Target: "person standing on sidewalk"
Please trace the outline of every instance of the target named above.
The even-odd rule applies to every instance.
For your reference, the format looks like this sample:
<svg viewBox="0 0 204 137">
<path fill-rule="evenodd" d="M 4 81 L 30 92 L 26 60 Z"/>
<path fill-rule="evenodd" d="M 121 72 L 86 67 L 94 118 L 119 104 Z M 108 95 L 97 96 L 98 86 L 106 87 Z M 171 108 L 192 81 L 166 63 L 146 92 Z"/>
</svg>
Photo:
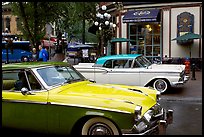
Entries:
<svg viewBox="0 0 204 137">
<path fill-rule="evenodd" d="M 38 59 L 39 54 L 38 53 L 35 47 L 34 49 L 33 47 L 32 52 L 32 61 L 37 61 Z"/>
<path fill-rule="evenodd" d="M 47 62 L 48 58 L 48 53 L 46 49 L 44 49 L 46 48 L 41 45 L 39 45 L 39 56 L 38 61 L 40 61 Z"/>
</svg>

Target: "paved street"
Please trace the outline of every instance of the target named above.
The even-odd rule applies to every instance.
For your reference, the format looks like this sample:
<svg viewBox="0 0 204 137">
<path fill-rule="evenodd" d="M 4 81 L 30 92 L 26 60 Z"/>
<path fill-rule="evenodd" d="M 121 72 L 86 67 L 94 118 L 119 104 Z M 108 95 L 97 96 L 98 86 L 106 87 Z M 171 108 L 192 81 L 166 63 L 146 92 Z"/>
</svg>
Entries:
<svg viewBox="0 0 204 137">
<path fill-rule="evenodd" d="M 195 76 L 196 80 L 191 80 L 191 78 L 190 79 L 187 84 L 183 87 L 175 88 L 171 88 L 168 93 L 165 94 L 161 96 L 161 98 L 160 102 L 163 107 L 167 109 L 172 109 L 174 112 L 173 124 L 169 125 L 166 132 L 167 135 L 202 135 L 202 84 L 202 71 L 196 71 Z M 191 76 L 192 72 L 189 76 L 191 77 Z"/>
<path fill-rule="evenodd" d="M 161 105 L 165 108 L 173 109 L 174 112 L 173 123 L 167 127 L 166 135 L 202 135 L 202 102 L 194 101 L 172 101 L 166 101 L 162 100 L 161 103 Z"/>
<path fill-rule="evenodd" d="M 162 99 L 169 100 L 197 100 L 202 101 L 202 71 L 197 71 L 196 70 L 195 75 L 196 80 L 191 80 L 192 76 L 192 72 L 189 74 L 188 74 L 190 77 L 189 81 L 184 85 L 180 87 L 175 87 L 171 88 L 168 92 L 162 95 Z"/>
</svg>

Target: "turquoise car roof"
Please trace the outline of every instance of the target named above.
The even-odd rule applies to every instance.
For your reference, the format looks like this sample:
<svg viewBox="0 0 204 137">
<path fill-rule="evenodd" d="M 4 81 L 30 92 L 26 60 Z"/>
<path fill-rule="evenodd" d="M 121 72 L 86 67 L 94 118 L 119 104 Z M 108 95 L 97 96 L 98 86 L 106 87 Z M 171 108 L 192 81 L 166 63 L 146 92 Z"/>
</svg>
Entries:
<svg viewBox="0 0 204 137">
<path fill-rule="evenodd" d="M 119 54 L 117 55 L 111 55 L 98 58 L 95 64 L 104 64 L 106 60 L 113 59 L 133 59 L 137 57 L 143 55 L 141 54 Z"/>
</svg>

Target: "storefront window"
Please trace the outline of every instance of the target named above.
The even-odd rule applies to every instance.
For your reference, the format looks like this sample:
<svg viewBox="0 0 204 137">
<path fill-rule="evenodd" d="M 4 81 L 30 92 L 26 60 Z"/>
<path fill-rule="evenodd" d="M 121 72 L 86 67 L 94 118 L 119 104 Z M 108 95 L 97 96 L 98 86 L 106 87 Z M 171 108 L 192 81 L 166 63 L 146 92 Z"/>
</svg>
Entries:
<svg viewBox="0 0 204 137">
<path fill-rule="evenodd" d="M 136 34 L 137 27 L 135 25 L 131 25 L 133 26 L 130 26 L 130 34 L 134 34 L 132 35 Z"/>
<path fill-rule="evenodd" d="M 6 17 L 6 27 L 10 33 L 10 18 L 8 17 Z"/>
<path fill-rule="evenodd" d="M 160 35 L 154 35 L 153 40 L 154 44 L 160 44 Z"/>
<path fill-rule="evenodd" d="M 4 18 L 2 18 L 2 33 L 4 30 Z"/>
<path fill-rule="evenodd" d="M 146 35 L 145 40 L 145 44 L 148 45 L 152 45 L 152 36 L 153 35 L 150 34 Z"/>
<path fill-rule="evenodd" d="M 138 38 L 137 42 L 138 40 L 138 45 L 144 45 L 144 36 L 140 35 L 136 37 Z"/>
<path fill-rule="evenodd" d="M 138 54 L 144 54 L 144 46 L 137 46 L 138 48 Z"/>
<path fill-rule="evenodd" d="M 152 46 L 146 46 L 146 56 L 152 56 Z"/>
<path fill-rule="evenodd" d="M 21 30 L 19 28 L 21 25 L 20 19 L 18 18 L 16 18 L 16 25 L 17 31 Z"/>
<path fill-rule="evenodd" d="M 155 58 L 161 58 L 161 53 L 160 55 L 161 50 L 160 39 L 161 30 L 160 28 L 160 24 L 156 23 L 146 23 L 142 24 L 134 23 L 129 23 L 129 38 L 133 40 L 135 40 L 135 42 L 130 43 L 132 44 L 131 46 L 135 48 L 130 48 L 131 53 L 137 53 L 145 55 L 148 59 L 152 61 Z"/>
<path fill-rule="evenodd" d="M 160 56 L 160 46 L 153 46 L 153 56 Z"/>
</svg>

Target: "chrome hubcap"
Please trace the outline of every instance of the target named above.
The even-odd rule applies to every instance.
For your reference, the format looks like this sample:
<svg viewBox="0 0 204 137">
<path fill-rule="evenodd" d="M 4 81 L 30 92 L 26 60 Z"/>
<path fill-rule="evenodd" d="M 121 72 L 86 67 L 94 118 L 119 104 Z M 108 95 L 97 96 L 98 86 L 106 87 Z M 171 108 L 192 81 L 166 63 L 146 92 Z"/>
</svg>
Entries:
<svg viewBox="0 0 204 137">
<path fill-rule="evenodd" d="M 106 125 L 101 123 L 97 124 L 96 124 L 90 127 L 88 135 L 113 135 L 113 133 L 111 129 Z"/>
<path fill-rule="evenodd" d="M 155 86 L 158 91 L 162 91 L 165 90 L 166 86 L 166 83 L 164 81 L 160 80 L 161 81 L 157 81 L 155 85 Z"/>
</svg>

